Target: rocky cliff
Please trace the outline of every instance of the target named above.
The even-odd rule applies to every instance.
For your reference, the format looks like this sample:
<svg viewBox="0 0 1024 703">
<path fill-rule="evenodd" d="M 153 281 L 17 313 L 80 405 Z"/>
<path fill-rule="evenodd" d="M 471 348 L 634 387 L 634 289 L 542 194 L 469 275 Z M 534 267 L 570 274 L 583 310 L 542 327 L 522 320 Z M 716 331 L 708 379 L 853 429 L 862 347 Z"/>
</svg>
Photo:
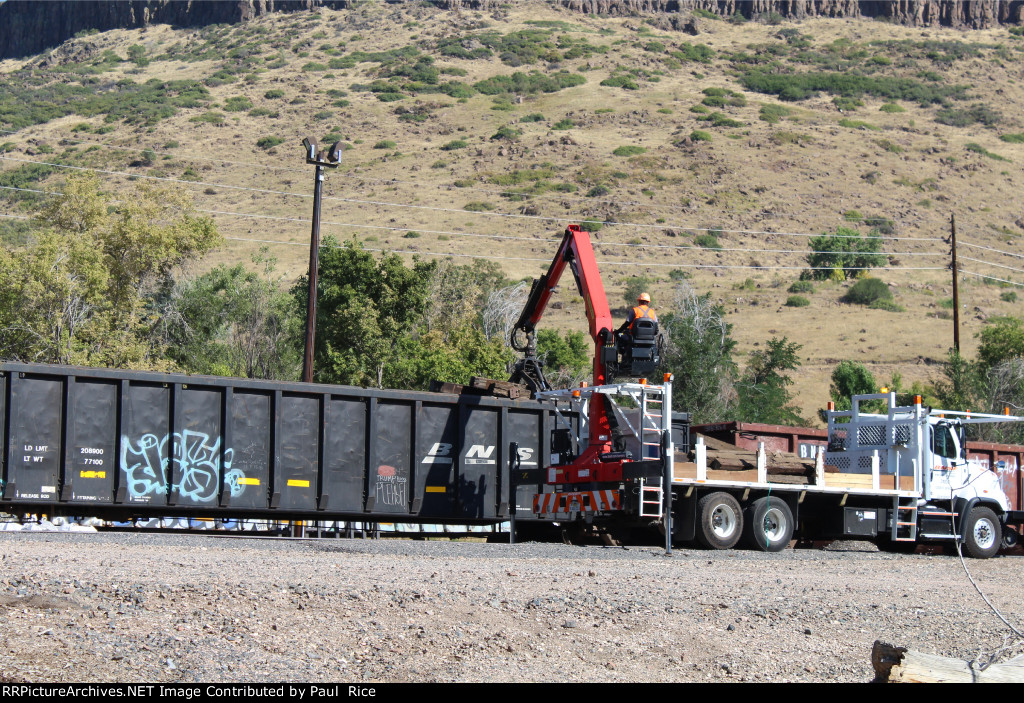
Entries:
<svg viewBox="0 0 1024 703">
<path fill-rule="evenodd" d="M 56 0 L 52 2 L 33 0 L 10 0 L 0 5 L 0 58 L 30 56 L 56 46 L 81 31 L 144 27 L 150 24 L 168 24 L 186 26 L 241 22 L 271 12 L 295 12 L 321 7 L 342 8 L 348 6 L 349 0 L 123 0 Z M 896 23 L 914 26 L 948 26 L 965 29 L 980 29 L 1002 24 L 1020 24 L 1024 19 L 1024 0 L 547 0 L 571 10 L 604 15 L 663 14 L 674 19 L 700 9 L 721 16 L 731 16 L 738 13 L 750 18 L 774 13 L 785 18 L 844 17 L 885 18 Z M 435 5 L 447 9 L 489 9 L 509 4 L 509 0 L 431 0 Z M 386 0 L 393 3 L 419 0 Z"/>
<path fill-rule="evenodd" d="M 786 18 L 843 17 L 886 18 L 896 23 L 914 26 L 935 26 L 940 25 L 966 29 L 979 29 L 1001 24 L 1019 24 L 1024 18 L 1024 3 L 1020 0 L 557 0 L 564 7 L 588 13 L 619 15 L 638 13 L 671 13 L 690 12 L 696 8 L 722 16 L 730 16 L 739 13 L 749 18 L 774 13 Z"/>
<path fill-rule="evenodd" d="M 269 12 L 308 10 L 316 6 L 346 7 L 348 0 L 189 0 L 184 2 L 179 0 L 56 0 L 52 2 L 40 2 L 36 0 L 9 0 L 0 5 L 0 25 L 4 28 L 0 36 L 0 58 L 29 56 L 57 46 L 81 31 L 94 30 L 104 31 L 119 28 L 139 28 L 152 24 L 168 24 L 185 27 L 241 22 Z"/>
</svg>

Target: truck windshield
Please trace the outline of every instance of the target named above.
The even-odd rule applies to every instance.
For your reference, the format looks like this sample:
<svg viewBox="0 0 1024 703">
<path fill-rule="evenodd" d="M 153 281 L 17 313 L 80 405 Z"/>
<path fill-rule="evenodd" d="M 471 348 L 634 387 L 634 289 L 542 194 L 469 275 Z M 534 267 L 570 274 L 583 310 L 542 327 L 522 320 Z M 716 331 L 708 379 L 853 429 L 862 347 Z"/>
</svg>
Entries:
<svg viewBox="0 0 1024 703">
<path fill-rule="evenodd" d="M 954 438 L 952 427 L 945 423 L 940 423 L 933 427 L 932 450 L 935 455 L 953 459 L 958 458 L 959 448 Z"/>
</svg>

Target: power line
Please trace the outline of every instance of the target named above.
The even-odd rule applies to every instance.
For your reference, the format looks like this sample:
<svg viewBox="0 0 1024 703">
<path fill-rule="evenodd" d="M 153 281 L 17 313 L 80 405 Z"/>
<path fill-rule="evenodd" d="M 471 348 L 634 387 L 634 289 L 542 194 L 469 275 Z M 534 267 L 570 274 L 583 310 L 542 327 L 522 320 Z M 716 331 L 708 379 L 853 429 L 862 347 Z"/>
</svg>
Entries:
<svg viewBox="0 0 1024 703">
<path fill-rule="evenodd" d="M 1024 254 L 1015 253 L 975 244 L 960 241 L 958 244 L 964 246 L 990 251 L 1008 256 L 1019 258 L 1024 258 Z"/>
<path fill-rule="evenodd" d="M 446 185 L 437 188 L 451 191 L 454 188 L 493 195 L 505 196 L 510 195 L 514 196 L 558 198 L 572 197 L 567 193 L 560 192 L 535 194 L 518 192 L 514 190 L 499 190 L 469 186 L 462 187 Z M 211 158 L 193 156 L 183 157 L 175 154 L 175 157 L 182 160 L 210 162 L 286 171 L 303 174 L 304 169 Z M 76 137 L 70 139 L 66 137 L 62 139 L 66 144 L 75 145 L 87 144 L 115 150 L 129 150 L 133 147 L 116 145 L 108 142 L 99 142 L 89 141 Z M 398 183 L 411 185 L 415 187 L 422 187 L 423 183 L 395 178 L 363 178 L 359 180 L 382 184 Z M 589 202 L 615 205 L 624 204 L 650 207 L 656 203 L 641 201 L 605 200 L 593 199 Z M 850 217 L 844 215 L 844 220 L 866 222 L 878 219 L 888 219 L 866 216 Z M 678 211 L 684 208 L 666 203 L 657 203 L 658 208 Z M 153 147 L 144 147 L 156 154 L 168 155 L 173 153 L 165 150 L 159 150 Z M 0 130 L 12 133 L 16 132 L 5 130 Z"/>
<path fill-rule="evenodd" d="M 228 164 L 236 166 L 247 166 L 259 169 L 267 169 L 288 171 L 298 173 L 307 173 L 305 169 L 282 166 L 276 166 L 265 164 L 257 164 L 248 162 L 197 156 L 181 156 L 167 150 L 150 147 L 142 147 L 143 150 L 151 151 L 157 155 L 171 155 L 182 161 L 193 161 Z M 127 146 L 120 146 L 107 142 L 92 142 L 76 138 L 72 140 L 64 137 L 62 144 L 69 145 L 93 145 L 110 149 L 130 151 L 139 147 Z"/>
<path fill-rule="evenodd" d="M 755 254 L 770 253 L 799 254 L 835 254 L 831 251 L 731 248 L 726 247 L 710 248 L 695 245 L 667 245 L 626 243 L 620 242 L 602 242 L 593 242 L 595 248 L 610 247 L 628 247 L 642 249 L 652 249 L 713 252 L 738 252 Z M 504 240 L 533 242 L 554 241 L 559 237 L 540 238 L 534 237 L 524 237 L 456 231 L 448 231 L 428 230 L 417 227 L 391 227 L 387 226 L 323 221 L 323 225 L 392 231 L 407 231 L 412 230 L 421 233 L 449 236 L 460 236 L 486 238 Z M 285 217 L 200 209 L 200 212 L 247 218 L 279 220 L 309 224 L 311 220 L 303 218 L 289 218 Z M 876 252 L 880 256 L 911 256 L 946 257 L 945 253 L 911 252 Z"/>
<path fill-rule="evenodd" d="M 1010 270 L 1015 272 L 1024 273 L 1024 269 L 1016 268 L 1008 266 L 984 261 L 967 257 L 960 256 L 959 258 L 965 261 L 969 261 L 981 264 Z"/>
<path fill-rule="evenodd" d="M 831 271 L 834 267 L 778 266 L 729 265 L 695 264 L 656 263 L 633 261 L 623 261 L 605 260 L 596 262 L 601 265 L 616 266 L 682 268 L 713 269 L 789 270 L 814 270 Z M 550 262 L 550 258 L 504 257 L 485 255 L 474 255 L 418 250 L 379 249 L 362 247 L 367 251 L 371 251 L 433 256 L 445 256 L 522 261 Z M 856 271 L 946 271 L 947 267 L 844 267 L 845 270 Z M 225 239 L 258 243 L 308 247 L 308 243 L 226 236 Z M 346 245 L 338 244 L 333 248 L 340 248 Z"/>
<path fill-rule="evenodd" d="M 185 157 L 152 147 L 143 147 L 159 155 L 173 155 L 180 160 L 219 163 L 287 171 L 297 173 L 306 173 L 304 169 L 211 158 L 191 156 Z M 469 186 L 439 185 L 439 189 L 449 190 L 456 189 L 502 196 L 523 196 L 531 198 L 542 197 L 569 197 L 569 193 L 544 193 L 540 194 L 524 193 L 512 190 L 499 190 Z M 64 137 L 62 143 L 68 145 L 91 145 L 119 151 L 130 151 L 132 147 L 118 145 L 107 142 L 98 142 Z M 359 180 L 383 185 L 392 184 L 407 184 L 422 188 L 422 183 L 395 178 L 362 178 Z M 609 204 L 650 205 L 650 203 L 639 201 L 595 200 L 591 202 Z M 667 204 L 659 204 L 660 207 L 678 211 L 684 208 Z"/>
<path fill-rule="evenodd" d="M 788 254 L 835 254 L 832 251 L 765 249 L 719 247 L 715 248 L 704 247 L 697 245 L 667 245 L 620 242 L 594 242 L 595 247 L 629 247 L 641 249 L 660 249 L 664 250 L 722 252 L 737 252 L 753 254 L 775 253 Z M 418 232 L 437 235 L 474 237 L 516 241 L 536 242 L 553 240 L 558 238 L 520 237 L 459 231 L 427 230 L 416 227 L 396 227 L 327 221 L 322 224 L 344 227 L 393 231 L 408 231 L 413 228 Z M 198 212 L 236 217 L 255 219 L 265 219 L 310 224 L 310 219 L 203 209 L 196 208 Z M 877 252 L 878 256 L 911 256 L 946 257 L 944 253 L 916 252 Z M 0 186 L 4 190 L 20 191 L 52 195 L 60 195 L 60 191 L 47 191 L 6 186 Z"/>
<path fill-rule="evenodd" d="M 133 178 L 179 183 L 191 186 L 217 187 L 245 191 L 310 199 L 312 195 L 292 192 L 172 178 L 133 174 L 124 172 L 75 166 L 50 162 L 43 162 L 0 155 L 0 159 L 84 171 L 90 171 Z M 818 237 L 823 235 L 813 233 L 777 232 L 758 230 L 732 230 L 710 227 L 695 227 L 663 223 L 654 225 L 637 223 L 603 222 L 608 225 L 649 229 L 675 229 L 692 232 L 716 232 L 728 234 L 810 237 Z M 455 213 L 465 215 L 466 211 L 461 209 L 336 197 L 338 196 L 324 196 L 325 200 L 362 205 L 373 205 L 431 211 Z M 566 223 L 586 222 L 590 218 L 560 218 L 512 213 L 474 212 L 474 215 Z M 880 235 L 871 235 L 864 239 L 874 239 L 894 241 L 944 241 L 940 238 L 926 238 L 896 237 Z M 862 239 L 861 234 L 851 235 L 832 234 L 827 236 L 838 238 L 851 238 Z"/>
<path fill-rule="evenodd" d="M 1017 286 L 1024 286 L 1024 284 L 1018 282 L 985 275 L 979 273 L 968 271 L 961 269 L 959 273 L 966 275 L 970 275 L 989 280 L 991 280 Z"/>
</svg>

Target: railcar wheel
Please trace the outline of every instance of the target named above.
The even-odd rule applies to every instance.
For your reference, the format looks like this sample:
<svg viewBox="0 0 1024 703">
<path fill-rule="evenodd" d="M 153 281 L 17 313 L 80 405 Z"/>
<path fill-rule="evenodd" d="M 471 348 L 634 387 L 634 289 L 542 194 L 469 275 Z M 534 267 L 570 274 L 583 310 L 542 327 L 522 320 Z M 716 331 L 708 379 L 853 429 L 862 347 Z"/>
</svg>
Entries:
<svg viewBox="0 0 1024 703">
<path fill-rule="evenodd" d="M 732 495 L 722 492 L 716 492 L 704 496 L 698 501 L 697 510 L 698 523 L 696 533 L 698 542 L 703 546 L 710 549 L 729 549 L 735 546 L 743 533 L 743 516 L 739 503 Z"/>
</svg>

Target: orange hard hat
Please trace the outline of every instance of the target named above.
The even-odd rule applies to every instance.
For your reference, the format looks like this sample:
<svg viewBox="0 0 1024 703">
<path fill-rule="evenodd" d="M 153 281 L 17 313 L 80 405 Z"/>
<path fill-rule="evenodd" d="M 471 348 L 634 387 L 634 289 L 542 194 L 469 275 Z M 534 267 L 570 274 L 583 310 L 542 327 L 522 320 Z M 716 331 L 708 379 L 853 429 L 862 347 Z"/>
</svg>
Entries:
<svg viewBox="0 0 1024 703">
<path fill-rule="evenodd" d="M 651 301 L 650 295 L 648 293 L 644 292 L 638 296 L 638 302 L 647 303 L 648 305 Z"/>
</svg>

